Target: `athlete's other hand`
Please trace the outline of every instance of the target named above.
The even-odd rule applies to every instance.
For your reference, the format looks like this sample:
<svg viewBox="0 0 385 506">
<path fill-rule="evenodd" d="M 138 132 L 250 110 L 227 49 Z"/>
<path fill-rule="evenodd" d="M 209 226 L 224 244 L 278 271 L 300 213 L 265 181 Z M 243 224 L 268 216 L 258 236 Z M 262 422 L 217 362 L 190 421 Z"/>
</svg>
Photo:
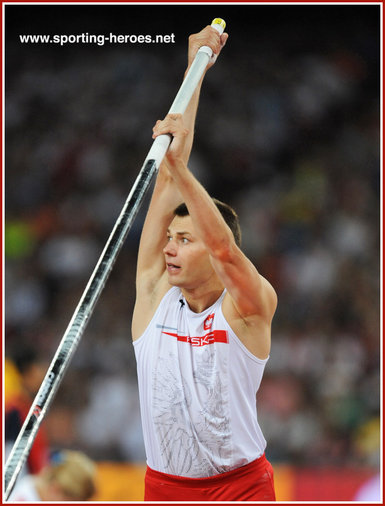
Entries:
<svg viewBox="0 0 385 506">
<path fill-rule="evenodd" d="M 152 138 L 154 139 L 160 135 L 168 134 L 173 137 L 166 155 L 166 160 L 170 169 L 178 163 L 182 162 L 185 149 L 186 138 L 189 132 L 184 126 L 183 119 L 181 114 L 169 114 L 162 120 L 158 120 L 154 126 Z"/>
<path fill-rule="evenodd" d="M 226 42 L 228 38 L 228 34 L 226 32 L 221 35 L 219 33 L 216 29 L 209 25 L 204 28 L 204 29 L 197 33 L 189 36 L 188 55 L 188 68 L 190 67 L 200 47 L 207 46 L 211 48 L 213 52 L 213 56 L 210 60 L 206 70 L 212 66 L 215 62 Z"/>
</svg>

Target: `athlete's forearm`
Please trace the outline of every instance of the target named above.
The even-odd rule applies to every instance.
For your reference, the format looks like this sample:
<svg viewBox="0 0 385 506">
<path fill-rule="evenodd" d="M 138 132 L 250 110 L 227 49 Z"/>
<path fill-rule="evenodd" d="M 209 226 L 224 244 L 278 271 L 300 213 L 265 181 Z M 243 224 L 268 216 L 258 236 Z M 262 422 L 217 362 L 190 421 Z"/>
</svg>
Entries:
<svg viewBox="0 0 385 506">
<path fill-rule="evenodd" d="M 194 225 L 196 232 L 207 248 L 212 256 L 224 258 L 235 244 L 234 238 L 232 233 L 209 194 L 201 184 L 189 170 L 183 160 L 179 159 L 170 164 L 170 171 L 177 187 L 188 209 Z"/>
<path fill-rule="evenodd" d="M 166 235 L 167 229 L 173 218 L 173 210 L 182 202 L 182 198 L 176 186 L 175 182 L 171 176 L 166 166 L 162 164 L 159 170 L 150 204 L 145 220 L 142 231 L 139 247 L 137 267 L 137 274 L 140 275 L 149 269 L 154 269 L 159 270 L 160 275 L 164 265 L 162 249 L 166 240 Z M 156 263 L 159 263 L 159 268 L 157 269 Z"/>
<path fill-rule="evenodd" d="M 187 136 L 183 156 L 184 164 L 188 165 L 188 163 L 192 148 L 194 139 L 195 127 L 197 112 L 198 108 L 201 89 L 202 84 L 204 79 L 204 74 L 200 80 L 188 105 L 183 115 L 183 122 L 189 132 Z M 185 73 L 185 75 L 187 74 L 189 67 L 188 67 Z"/>
</svg>

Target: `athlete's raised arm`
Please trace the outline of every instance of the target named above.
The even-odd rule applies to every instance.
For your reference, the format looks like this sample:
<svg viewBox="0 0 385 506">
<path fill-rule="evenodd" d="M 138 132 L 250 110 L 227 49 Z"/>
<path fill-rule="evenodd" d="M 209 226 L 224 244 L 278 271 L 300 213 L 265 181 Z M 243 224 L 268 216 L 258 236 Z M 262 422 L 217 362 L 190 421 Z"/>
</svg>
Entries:
<svg viewBox="0 0 385 506">
<path fill-rule="evenodd" d="M 270 324 L 276 308 L 277 300 L 275 292 L 271 285 L 261 276 L 253 264 L 244 254 L 236 243 L 232 232 L 226 223 L 212 199 L 204 188 L 189 170 L 182 155 L 185 143 L 189 133 L 180 115 L 169 115 L 162 121 L 157 123 L 154 130 L 155 137 L 161 134 L 169 133 L 174 137 L 167 154 L 167 162 L 170 173 L 186 205 L 193 224 L 195 233 L 204 244 L 210 255 L 212 265 L 219 279 L 227 289 L 229 296 L 224 304 L 224 311 L 229 319 L 229 324 L 233 323 L 242 334 L 245 343 L 259 358 L 266 358 L 270 349 Z"/>
</svg>

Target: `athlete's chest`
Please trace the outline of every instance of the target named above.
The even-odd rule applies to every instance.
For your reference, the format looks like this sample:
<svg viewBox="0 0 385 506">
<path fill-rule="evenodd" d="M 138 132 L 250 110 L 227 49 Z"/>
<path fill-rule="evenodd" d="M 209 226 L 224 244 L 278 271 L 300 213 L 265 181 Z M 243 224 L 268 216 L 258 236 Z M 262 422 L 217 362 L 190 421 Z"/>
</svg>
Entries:
<svg viewBox="0 0 385 506">
<path fill-rule="evenodd" d="M 183 304 L 176 308 L 171 308 L 162 315 L 160 315 L 159 321 L 155 322 L 158 338 L 163 344 L 177 344 L 182 347 L 193 348 L 212 347 L 219 343 L 224 345 L 228 344 L 229 340 L 227 325 L 219 311 L 215 310 L 209 310 L 199 314 L 193 313 Z"/>
</svg>

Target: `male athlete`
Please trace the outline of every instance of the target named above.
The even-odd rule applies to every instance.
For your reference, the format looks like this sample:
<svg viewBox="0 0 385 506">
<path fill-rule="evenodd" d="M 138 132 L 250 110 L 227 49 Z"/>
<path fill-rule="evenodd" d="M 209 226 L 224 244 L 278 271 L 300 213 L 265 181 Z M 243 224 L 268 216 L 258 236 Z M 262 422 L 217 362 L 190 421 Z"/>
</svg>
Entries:
<svg viewBox="0 0 385 506">
<path fill-rule="evenodd" d="M 145 481 L 145 501 L 275 501 L 273 470 L 264 455 L 266 443 L 257 420 L 256 395 L 270 351 L 271 323 L 278 299 L 274 290 L 239 248 L 240 237 L 237 216 L 229 206 L 213 200 L 189 170 L 187 164 L 192 146 L 195 120 L 202 79 L 184 115 L 170 115 L 155 124 L 153 137 L 163 134 L 171 134 L 173 138 L 165 159 L 160 168 L 141 236 L 137 267 L 137 295 L 132 324 L 132 331 L 137 362 L 142 421 L 148 466 Z M 215 55 L 206 70 L 212 65 L 228 38 L 209 26 L 189 38 L 188 66 L 202 44 L 211 47 Z"/>
</svg>

